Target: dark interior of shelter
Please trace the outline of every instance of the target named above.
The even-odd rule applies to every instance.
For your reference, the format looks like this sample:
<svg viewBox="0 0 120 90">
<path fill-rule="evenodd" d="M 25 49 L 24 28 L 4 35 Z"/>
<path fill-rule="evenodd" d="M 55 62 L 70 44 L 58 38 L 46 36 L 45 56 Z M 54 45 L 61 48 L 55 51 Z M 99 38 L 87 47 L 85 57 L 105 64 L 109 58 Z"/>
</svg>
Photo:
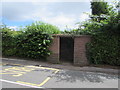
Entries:
<svg viewBox="0 0 120 90">
<path fill-rule="evenodd" d="M 73 63 L 74 53 L 74 38 L 70 37 L 60 37 L 60 61 L 63 62 L 61 61 Z"/>
</svg>

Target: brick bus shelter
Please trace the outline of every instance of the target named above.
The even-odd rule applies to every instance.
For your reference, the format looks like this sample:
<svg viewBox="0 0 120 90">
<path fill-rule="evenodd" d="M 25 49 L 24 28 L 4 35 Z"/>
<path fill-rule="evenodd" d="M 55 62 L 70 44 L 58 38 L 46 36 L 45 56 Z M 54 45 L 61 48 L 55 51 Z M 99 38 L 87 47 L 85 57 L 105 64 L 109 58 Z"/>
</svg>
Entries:
<svg viewBox="0 0 120 90">
<path fill-rule="evenodd" d="M 48 62 L 49 61 L 53 63 L 68 62 L 70 62 L 74 64 L 74 65 L 83 66 L 88 65 L 89 63 L 86 56 L 86 44 L 90 42 L 91 41 L 91 37 L 88 35 L 80 35 L 76 36 L 70 35 L 53 35 L 53 41 L 50 47 L 51 48 L 49 48 L 52 53 L 48 58 Z"/>
</svg>

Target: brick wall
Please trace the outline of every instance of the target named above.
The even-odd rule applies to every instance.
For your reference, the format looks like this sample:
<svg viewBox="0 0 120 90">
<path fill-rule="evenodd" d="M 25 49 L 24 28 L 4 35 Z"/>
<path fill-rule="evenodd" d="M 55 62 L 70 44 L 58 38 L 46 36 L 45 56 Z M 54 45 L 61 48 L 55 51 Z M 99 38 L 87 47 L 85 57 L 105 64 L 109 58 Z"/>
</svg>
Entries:
<svg viewBox="0 0 120 90">
<path fill-rule="evenodd" d="M 74 36 L 74 54 L 73 61 L 74 65 L 84 66 L 89 64 L 88 60 L 87 62 L 86 51 L 86 43 L 90 42 L 91 38 L 90 36 L 86 35 L 81 35 L 79 36 Z M 52 36 L 54 37 L 53 42 L 50 47 L 50 50 L 52 51 L 52 55 L 51 53 L 50 57 L 48 57 L 48 60 L 53 63 L 59 63 L 60 61 L 60 37 L 64 36 L 62 35 L 54 35 L 56 36 Z M 65 36 L 68 37 L 70 36 Z"/>
<path fill-rule="evenodd" d="M 52 53 L 48 58 L 48 61 L 54 63 L 58 63 L 59 61 L 59 47 L 60 43 L 59 45 L 60 40 L 58 39 L 60 39 L 59 36 L 53 36 L 53 41 L 50 47 L 51 48 L 49 48 Z"/>
<path fill-rule="evenodd" d="M 89 64 L 87 60 L 86 53 L 86 43 L 90 42 L 90 36 L 84 35 L 82 36 L 76 36 L 74 39 L 74 65 L 85 66 L 83 65 L 88 65 Z"/>
</svg>

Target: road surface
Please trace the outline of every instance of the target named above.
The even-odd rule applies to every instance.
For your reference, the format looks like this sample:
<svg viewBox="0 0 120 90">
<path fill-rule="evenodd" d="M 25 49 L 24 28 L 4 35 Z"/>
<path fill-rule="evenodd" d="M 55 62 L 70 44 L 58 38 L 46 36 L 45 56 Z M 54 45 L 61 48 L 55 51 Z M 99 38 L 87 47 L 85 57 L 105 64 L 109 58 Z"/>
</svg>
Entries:
<svg viewBox="0 0 120 90">
<path fill-rule="evenodd" d="M 2 83 L 2 88 L 118 88 L 118 75 L 109 74 L 103 73 L 93 72 L 89 72 L 73 70 L 68 70 L 53 68 L 40 66 L 30 65 L 16 64 L 6 63 L 2 62 L 0 66 L 3 69 L 0 72 L 0 73 L 2 76 L 0 79 L 0 80 Z"/>
</svg>

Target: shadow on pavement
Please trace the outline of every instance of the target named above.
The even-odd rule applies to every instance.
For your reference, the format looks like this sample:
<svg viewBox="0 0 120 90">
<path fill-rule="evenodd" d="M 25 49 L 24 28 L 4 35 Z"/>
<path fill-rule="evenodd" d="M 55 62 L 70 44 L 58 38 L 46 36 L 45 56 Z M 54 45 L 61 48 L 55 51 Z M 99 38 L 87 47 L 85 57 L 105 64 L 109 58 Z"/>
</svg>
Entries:
<svg viewBox="0 0 120 90">
<path fill-rule="evenodd" d="M 86 81 L 95 83 L 99 83 L 104 81 L 106 79 L 118 79 L 118 76 L 116 75 L 112 75 L 101 73 L 86 72 L 80 71 L 62 71 L 58 73 L 55 75 L 55 78 L 57 78 L 57 82 L 63 81 L 64 79 L 64 81 L 73 83 L 77 81 L 78 80 L 83 82 Z"/>
</svg>

